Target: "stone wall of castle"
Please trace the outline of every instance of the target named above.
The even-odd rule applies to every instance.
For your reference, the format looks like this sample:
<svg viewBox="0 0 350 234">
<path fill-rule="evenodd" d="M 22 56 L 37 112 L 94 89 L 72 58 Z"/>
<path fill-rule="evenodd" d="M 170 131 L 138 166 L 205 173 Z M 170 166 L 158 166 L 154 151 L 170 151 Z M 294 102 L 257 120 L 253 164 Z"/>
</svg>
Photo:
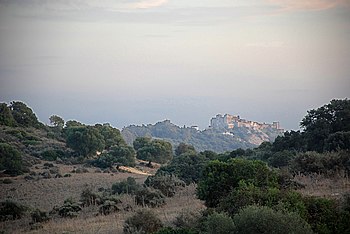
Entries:
<svg viewBox="0 0 350 234">
<path fill-rule="evenodd" d="M 226 113 L 223 117 L 220 113 L 210 120 L 210 127 L 214 129 L 230 129 L 239 128 L 243 127 L 256 129 L 259 130 L 266 128 L 270 128 L 275 129 L 280 131 L 284 131 L 280 127 L 280 126 L 279 122 L 273 122 L 272 124 L 266 123 L 261 123 L 253 121 L 242 119 L 238 116 L 227 114 Z"/>
</svg>

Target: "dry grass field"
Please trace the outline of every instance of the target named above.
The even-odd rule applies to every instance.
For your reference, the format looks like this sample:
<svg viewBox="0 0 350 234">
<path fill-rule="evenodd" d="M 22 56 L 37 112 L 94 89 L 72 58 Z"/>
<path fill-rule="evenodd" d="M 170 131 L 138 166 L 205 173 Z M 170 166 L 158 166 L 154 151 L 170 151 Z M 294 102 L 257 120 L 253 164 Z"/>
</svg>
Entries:
<svg viewBox="0 0 350 234">
<path fill-rule="evenodd" d="M 123 180 L 130 176 L 136 179 L 138 183 L 142 184 L 149 174 L 154 174 L 160 165 L 156 165 L 152 169 L 144 166 L 146 162 L 140 162 L 136 168 L 121 168 L 123 172 L 102 172 L 98 169 L 93 167 L 89 168 L 79 166 L 56 164 L 49 168 L 42 163 L 35 165 L 31 168 L 32 175 L 38 175 L 53 168 L 62 175 L 70 174 L 70 177 L 52 178 L 45 179 L 37 176 L 28 179 L 29 173 L 16 177 L 11 177 L 13 183 L 9 184 L 0 183 L 0 201 L 9 200 L 15 201 L 32 209 L 37 208 L 43 211 L 50 212 L 55 205 L 62 205 L 64 201 L 68 198 L 78 201 L 83 190 L 90 187 L 94 192 L 101 188 L 111 188 L 112 184 Z M 98 215 L 98 206 L 85 207 L 76 218 L 66 218 L 54 217 L 49 221 L 41 224 L 42 226 L 36 230 L 31 230 L 31 219 L 29 214 L 19 220 L 0 222 L 0 233 L 122 233 L 124 221 L 138 210 L 144 208 L 136 205 L 134 198 L 130 195 L 121 195 L 122 204 L 127 204 L 133 209 L 130 211 L 122 211 L 108 215 Z M 153 208 L 154 212 L 160 217 L 165 225 L 171 226 L 176 217 L 183 212 L 199 212 L 205 208 L 204 203 L 195 197 L 195 185 L 190 185 L 179 191 L 174 197 L 166 199 L 166 205 L 158 208 Z M 298 190 L 305 195 L 339 198 L 344 194 L 350 192 L 350 181 L 348 177 L 344 176 L 339 176 L 331 179 L 318 175 L 307 176 L 301 175 L 297 175 L 294 180 L 304 184 L 305 188 Z M 80 171 L 80 173 L 74 173 L 71 171 Z"/>
<path fill-rule="evenodd" d="M 43 211 L 49 212 L 56 205 L 62 205 L 65 199 L 72 198 L 76 201 L 79 201 L 81 193 L 85 188 L 91 188 L 94 192 L 99 188 L 110 188 L 112 184 L 123 180 L 130 176 L 135 178 L 138 183 L 143 183 L 148 174 L 153 174 L 157 168 L 151 169 L 138 167 L 143 171 L 137 170 L 131 170 L 135 173 L 126 172 L 102 173 L 95 168 L 86 168 L 88 172 L 82 173 L 71 173 L 76 167 L 59 164 L 54 164 L 62 175 L 69 173 L 72 177 L 26 180 L 25 178 L 28 174 L 12 178 L 13 183 L 9 184 L 0 184 L 0 201 L 11 200 L 34 209 L 38 208 Z M 131 211 L 123 211 L 107 215 L 96 215 L 98 212 L 98 207 L 91 206 L 83 209 L 77 218 L 62 218 L 56 217 L 47 222 L 42 224 L 42 228 L 36 230 L 32 230 L 30 225 L 31 219 L 29 214 L 19 220 L 0 222 L 0 232 L 9 233 L 114 233 L 122 233 L 123 226 L 125 219 L 142 207 L 136 205 L 132 196 L 124 194 L 121 198 L 123 204 L 129 204 L 134 209 Z M 171 224 L 175 218 L 182 212 L 188 210 L 196 212 L 204 209 L 203 203 L 195 197 L 195 186 L 191 185 L 184 188 L 171 198 L 167 198 L 165 206 L 153 209 L 159 216 L 165 224 Z M 38 174 L 48 170 L 42 163 L 34 166 L 31 170 Z"/>
</svg>

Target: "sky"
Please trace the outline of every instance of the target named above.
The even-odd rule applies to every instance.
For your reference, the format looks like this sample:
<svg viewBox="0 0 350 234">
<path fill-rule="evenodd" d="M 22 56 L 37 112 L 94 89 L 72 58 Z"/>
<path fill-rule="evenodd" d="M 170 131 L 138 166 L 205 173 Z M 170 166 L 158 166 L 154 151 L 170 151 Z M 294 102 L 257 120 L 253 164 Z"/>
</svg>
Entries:
<svg viewBox="0 0 350 234">
<path fill-rule="evenodd" d="M 56 114 L 67 120 L 74 119 L 87 124 L 108 123 L 119 128 L 133 124 L 148 124 L 168 119 L 180 126 L 198 125 L 202 130 L 208 126 L 210 118 L 219 113 L 239 115 L 245 119 L 270 123 L 278 120 L 284 129 L 299 129 L 299 123 L 309 110 L 319 107 L 336 98 L 350 98 L 350 0 L 125 0 L 0 0 L 0 102 L 22 101 L 32 108 L 42 122 L 49 123 L 49 116 Z"/>
</svg>

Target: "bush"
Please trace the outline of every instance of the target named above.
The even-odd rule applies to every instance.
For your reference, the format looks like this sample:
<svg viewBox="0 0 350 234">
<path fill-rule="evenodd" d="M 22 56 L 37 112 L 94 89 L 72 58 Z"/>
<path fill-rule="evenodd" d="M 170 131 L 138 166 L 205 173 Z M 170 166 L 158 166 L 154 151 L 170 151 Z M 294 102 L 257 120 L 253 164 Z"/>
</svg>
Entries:
<svg viewBox="0 0 350 234">
<path fill-rule="evenodd" d="M 222 199 L 218 205 L 219 210 L 227 213 L 233 217 L 239 210 L 247 206 L 257 204 L 272 207 L 277 204 L 281 197 L 280 191 L 276 188 L 261 188 L 257 187 L 250 183 L 248 184 L 241 180 L 238 187 L 234 188 L 227 196 Z"/>
<path fill-rule="evenodd" d="M 44 222 L 49 220 L 49 217 L 48 217 L 46 212 L 40 211 L 39 209 L 35 209 L 35 210 L 31 212 L 31 214 L 32 222 L 35 223 Z"/>
<path fill-rule="evenodd" d="M 206 221 L 205 224 L 206 228 L 206 232 L 204 233 L 211 234 L 229 234 L 234 232 L 235 228 L 235 226 L 233 220 L 228 216 L 224 214 L 214 212 L 214 213 L 208 216 Z"/>
<path fill-rule="evenodd" d="M 270 170 L 266 164 L 260 161 L 254 160 L 232 159 L 227 162 L 212 161 L 205 167 L 202 178 L 198 185 L 197 192 L 199 199 L 204 200 L 208 207 L 216 207 L 222 198 L 226 197 L 234 188 L 238 187 L 240 182 L 243 180 L 259 188 L 276 187 L 277 185 L 277 176 L 275 172 Z"/>
<path fill-rule="evenodd" d="M 127 219 L 125 222 L 124 227 L 123 229 L 124 233 L 132 234 L 137 233 L 142 233 L 142 234 L 158 232 L 156 231 L 160 230 L 163 226 L 163 225 L 160 219 L 150 210 L 140 210 L 135 214 Z"/>
<path fill-rule="evenodd" d="M 305 198 L 305 204 L 307 211 L 307 219 L 306 219 L 316 233 L 343 233 L 338 231 L 338 226 L 340 219 L 340 214 L 337 205 L 336 201 L 324 198 L 310 197 Z"/>
<path fill-rule="evenodd" d="M 163 174 L 175 175 L 181 180 L 182 180 L 187 184 L 194 183 L 198 182 L 202 174 L 203 169 L 209 160 L 206 156 L 202 154 L 198 154 L 194 152 L 189 152 L 180 155 L 176 157 L 171 161 L 169 165 L 161 167 L 157 172 L 156 175 L 165 175 Z"/>
<path fill-rule="evenodd" d="M 313 233 L 311 228 L 308 223 L 304 220 L 298 215 L 294 213 L 285 213 L 281 211 L 274 211 L 273 209 L 266 207 L 250 206 L 245 208 L 233 217 L 233 219 L 235 226 L 235 233 L 244 233 L 248 234 L 265 233 L 267 234 L 272 233 L 287 233 L 302 234 Z"/>
<path fill-rule="evenodd" d="M 94 193 L 91 189 L 87 188 L 83 190 L 80 197 L 80 202 L 81 202 L 83 206 L 97 205 L 100 199 L 100 198 L 99 194 Z"/>
<path fill-rule="evenodd" d="M 180 228 L 188 229 L 189 230 L 196 230 L 201 217 L 200 213 L 193 212 L 189 211 L 183 211 L 175 218 L 174 223 L 175 227 Z"/>
<path fill-rule="evenodd" d="M 134 194 L 141 189 L 142 189 L 142 186 L 138 184 L 137 184 L 136 180 L 132 177 L 128 177 L 127 179 L 117 183 L 114 183 L 112 186 L 112 193 L 116 194 L 120 194 L 124 193 L 129 194 Z"/>
<path fill-rule="evenodd" d="M 163 194 L 158 190 L 157 190 L 150 188 L 144 188 L 136 192 L 136 196 L 135 199 L 137 204 L 139 205 L 152 207 L 157 207 L 161 206 L 165 204 L 165 198 Z"/>
<path fill-rule="evenodd" d="M 5 184 L 11 184 L 14 182 L 10 179 L 8 178 L 4 178 L 6 179 L 2 180 L 2 183 Z"/>
<path fill-rule="evenodd" d="M 1 221 L 10 220 L 20 219 L 24 214 L 27 209 L 26 207 L 16 203 L 17 202 L 9 201 L 5 201 L 0 203 L 0 219 Z"/>
<path fill-rule="evenodd" d="M 0 143 L 0 170 L 5 170 L 5 173 L 14 176 L 18 175 L 23 173 L 23 169 L 22 158 L 20 152 L 16 149 L 10 145 L 6 143 Z"/>
<path fill-rule="evenodd" d="M 79 204 L 78 204 L 71 199 L 66 199 L 61 207 L 57 207 L 53 209 L 52 213 L 56 213 L 56 212 L 62 217 L 68 217 L 72 218 L 78 216 L 78 214 L 82 209 Z"/>
<path fill-rule="evenodd" d="M 176 192 L 176 190 L 180 187 L 185 187 L 185 182 L 172 175 L 159 175 L 155 176 L 149 176 L 144 183 L 147 186 L 160 190 L 165 196 L 170 197 L 174 196 Z"/>
<path fill-rule="evenodd" d="M 189 229 L 183 228 L 178 229 L 174 229 L 170 227 L 167 227 L 163 228 L 156 232 L 155 234 L 195 234 L 197 233 Z"/>
<path fill-rule="evenodd" d="M 41 156 L 44 160 L 53 161 L 57 160 L 57 158 L 64 158 L 68 156 L 67 153 L 61 150 L 56 149 L 52 149 L 50 150 L 46 150 L 41 153 Z"/>
<path fill-rule="evenodd" d="M 111 213 L 113 213 L 119 211 L 120 211 L 120 209 L 117 205 L 120 201 L 119 199 L 119 202 L 111 200 L 106 199 L 103 203 L 99 208 L 99 213 L 102 214 L 107 215 Z"/>
</svg>

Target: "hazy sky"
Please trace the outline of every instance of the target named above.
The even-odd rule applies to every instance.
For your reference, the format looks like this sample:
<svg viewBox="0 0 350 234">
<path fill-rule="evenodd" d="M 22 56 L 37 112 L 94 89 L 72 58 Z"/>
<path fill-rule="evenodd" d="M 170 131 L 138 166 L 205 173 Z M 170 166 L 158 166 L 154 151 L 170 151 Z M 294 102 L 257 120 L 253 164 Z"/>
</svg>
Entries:
<svg viewBox="0 0 350 234">
<path fill-rule="evenodd" d="M 298 129 L 300 121 L 308 109 L 319 107 L 334 98 L 350 97 L 350 0 L 172 0 L 0 0 L 0 101 L 22 100 L 34 109 L 40 120 L 47 123 L 50 115 L 57 114 L 66 120 L 73 119 L 89 124 L 108 122 L 119 128 L 131 124 L 154 123 L 168 118 L 178 125 L 198 125 L 202 128 L 209 126 L 209 119 L 218 113 L 238 114 L 247 119 L 263 122 L 279 121 L 285 129 Z"/>
</svg>

